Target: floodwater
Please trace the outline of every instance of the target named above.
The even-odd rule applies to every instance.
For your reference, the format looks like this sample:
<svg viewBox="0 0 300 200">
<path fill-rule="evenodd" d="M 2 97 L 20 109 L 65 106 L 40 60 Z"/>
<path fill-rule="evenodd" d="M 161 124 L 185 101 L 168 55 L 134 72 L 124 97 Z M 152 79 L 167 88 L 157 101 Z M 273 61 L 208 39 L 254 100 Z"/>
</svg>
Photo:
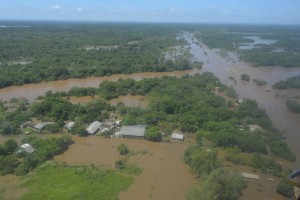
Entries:
<svg viewBox="0 0 300 200">
<path fill-rule="evenodd" d="M 6 175 L 4 176 L 0 176 L 0 199 L 4 199 L 15 200 L 20 198 L 26 191 L 26 189 L 18 187 L 21 184 L 22 180 L 20 177 L 13 175 Z"/>
<path fill-rule="evenodd" d="M 136 80 L 140 80 L 146 78 L 150 78 L 166 76 L 176 76 L 178 77 L 187 74 L 191 74 L 200 73 L 200 70 L 184 70 L 186 71 L 162 72 L 147 72 L 143 73 L 123 74 L 118 74 L 109 76 L 101 77 L 90 77 L 83 79 L 78 79 L 74 78 L 65 80 L 45 82 L 39 83 L 27 84 L 20 86 L 13 86 L 0 89 L 0 99 L 4 100 L 9 100 L 14 97 L 18 98 L 23 97 L 28 98 L 29 102 L 33 102 L 37 97 L 45 94 L 48 90 L 57 91 L 67 91 L 74 87 L 98 87 L 101 82 L 106 80 L 109 81 L 117 81 L 122 78 L 123 79 L 131 78 Z"/>
<path fill-rule="evenodd" d="M 71 165 L 76 164 L 94 164 L 103 168 L 112 168 L 115 161 L 122 158 L 118 152 L 117 146 L 122 143 L 126 144 L 133 155 L 130 155 L 127 162 L 136 164 L 138 166 L 143 168 L 143 172 L 138 176 L 135 177 L 134 183 L 129 187 L 127 191 L 121 192 L 119 196 L 121 200 L 158 199 L 169 199 L 180 200 L 184 199 L 186 193 L 189 187 L 196 183 L 196 179 L 189 172 L 189 167 L 182 162 L 183 153 L 188 144 L 188 140 L 184 143 L 156 143 L 138 139 L 106 138 L 95 136 L 91 136 L 82 138 L 73 135 L 74 144 L 63 154 L 55 157 L 55 160 L 61 161 Z"/>
<path fill-rule="evenodd" d="M 192 34 L 185 33 L 183 36 L 186 41 L 191 45 L 191 52 L 194 56 L 195 60 L 204 62 L 202 71 L 209 71 L 215 74 L 221 81 L 223 83 L 234 88 L 237 92 L 240 98 L 246 98 L 255 99 L 260 107 L 266 110 L 267 113 L 270 117 L 274 125 L 280 130 L 284 131 L 284 137 L 286 137 L 286 141 L 289 146 L 296 155 L 297 159 L 297 165 L 300 166 L 300 132 L 299 134 L 300 126 L 300 115 L 290 112 L 285 105 L 285 98 L 278 98 L 277 95 L 286 97 L 291 96 L 300 96 L 300 89 L 285 89 L 287 90 L 272 89 L 272 85 L 277 82 L 288 78 L 300 74 L 300 68 L 269 67 L 251 67 L 251 63 L 244 62 L 239 60 L 237 55 L 232 52 L 228 52 L 228 56 L 224 58 L 218 54 L 219 50 L 215 49 L 210 49 L 194 38 Z M 248 74 L 251 79 L 265 80 L 267 84 L 263 86 L 258 86 L 252 81 L 248 82 L 242 81 L 240 77 L 243 74 Z M 228 78 L 232 77 L 236 80 L 234 81 Z M 271 89 L 269 92 L 265 89 Z"/>
<path fill-rule="evenodd" d="M 240 43 L 239 49 L 244 50 L 256 48 L 258 48 L 260 47 L 256 45 L 268 45 L 272 44 L 276 42 L 276 40 L 267 39 L 263 39 L 257 36 L 245 36 L 242 38 L 250 39 L 254 42 L 248 43 Z"/>
</svg>

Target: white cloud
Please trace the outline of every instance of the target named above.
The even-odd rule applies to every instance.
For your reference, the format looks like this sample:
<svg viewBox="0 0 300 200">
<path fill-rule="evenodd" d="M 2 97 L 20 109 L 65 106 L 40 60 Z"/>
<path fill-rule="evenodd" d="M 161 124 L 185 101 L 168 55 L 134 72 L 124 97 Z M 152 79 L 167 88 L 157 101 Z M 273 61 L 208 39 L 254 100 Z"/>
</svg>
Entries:
<svg viewBox="0 0 300 200">
<path fill-rule="evenodd" d="M 76 11 L 78 12 L 82 12 L 83 10 L 83 8 L 77 8 Z"/>
<path fill-rule="evenodd" d="M 54 7 L 53 5 L 52 10 L 57 11 L 61 9 L 62 8 L 58 5 L 55 6 Z"/>
</svg>

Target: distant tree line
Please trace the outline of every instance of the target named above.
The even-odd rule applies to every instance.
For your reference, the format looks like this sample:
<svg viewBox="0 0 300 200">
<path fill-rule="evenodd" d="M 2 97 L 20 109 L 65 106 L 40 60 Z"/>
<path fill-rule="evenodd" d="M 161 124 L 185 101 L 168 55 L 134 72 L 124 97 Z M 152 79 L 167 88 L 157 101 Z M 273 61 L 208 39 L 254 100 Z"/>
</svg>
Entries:
<svg viewBox="0 0 300 200">
<path fill-rule="evenodd" d="M 174 60 L 165 60 L 162 54 L 166 49 L 173 46 L 186 44 L 185 40 L 177 40 L 176 37 L 181 30 L 181 26 L 169 25 L 155 25 L 115 24 L 69 24 L 68 28 L 64 28 L 59 24 L 35 24 L 31 27 L 23 27 L 2 29 L 0 35 L 0 88 L 14 85 L 18 85 L 71 78 L 82 78 L 92 76 L 105 76 L 113 74 L 156 71 L 157 72 L 191 69 L 193 66 L 186 57 Z M 29 61 L 26 65 L 17 61 Z M 88 50 L 88 47 L 93 47 Z"/>
</svg>

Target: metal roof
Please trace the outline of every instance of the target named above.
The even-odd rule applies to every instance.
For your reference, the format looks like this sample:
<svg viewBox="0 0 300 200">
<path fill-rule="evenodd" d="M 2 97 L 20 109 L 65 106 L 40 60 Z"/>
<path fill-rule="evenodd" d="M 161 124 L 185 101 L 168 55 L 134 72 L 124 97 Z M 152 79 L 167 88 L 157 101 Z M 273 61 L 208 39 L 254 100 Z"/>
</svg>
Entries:
<svg viewBox="0 0 300 200">
<path fill-rule="evenodd" d="M 66 129 L 70 129 L 74 127 L 75 126 L 75 122 L 70 122 L 66 124 L 65 127 Z"/>
<path fill-rule="evenodd" d="M 241 173 L 241 175 L 245 178 L 254 179 L 259 180 L 260 179 L 259 175 L 247 173 Z"/>
<path fill-rule="evenodd" d="M 46 125 L 51 124 L 53 123 L 51 122 L 43 122 L 39 123 L 32 127 L 39 130 L 42 130 Z"/>
<path fill-rule="evenodd" d="M 140 137 L 144 137 L 145 133 L 146 125 L 135 125 L 133 126 L 122 126 L 120 132 L 120 136 L 129 136 Z"/>
<path fill-rule="evenodd" d="M 172 139 L 183 140 L 184 137 L 183 134 L 177 133 L 173 133 L 171 136 Z"/>
<path fill-rule="evenodd" d="M 20 146 L 22 150 L 28 153 L 33 153 L 35 150 L 30 144 L 26 143 Z"/>
<path fill-rule="evenodd" d="M 102 124 L 101 122 L 97 121 L 94 122 L 86 129 L 89 134 L 94 134 L 99 128 L 100 130 L 100 128 Z"/>
</svg>

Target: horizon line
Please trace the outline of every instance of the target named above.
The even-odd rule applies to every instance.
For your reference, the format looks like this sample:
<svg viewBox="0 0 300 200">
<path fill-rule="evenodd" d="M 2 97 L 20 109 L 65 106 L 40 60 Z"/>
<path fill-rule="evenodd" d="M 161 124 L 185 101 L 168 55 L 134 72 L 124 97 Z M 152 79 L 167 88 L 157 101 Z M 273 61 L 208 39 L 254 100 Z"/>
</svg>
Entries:
<svg viewBox="0 0 300 200">
<path fill-rule="evenodd" d="M 180 24 L 209 25 L 247 25 L 251 26 L 255 25 L 266 26 L 300 26 L 300 24 L 290 23 L 277 23 L 279 24 L 273 23 L 269 23 L 261 22 L 263 23 L 245 22 L 197 22 L 181 21 L 183 22 L 177 21 L 135 21 L 131 20 L 125 21 L 114 20 L 110 21 L 100 20 L 95 20 L 75 19 L 0 19 L 0 22 L 52 22 L 63 23 L 67 22 L 72 23 L 122 23 L 127 24 L 125 23 L 138 24 Z"/>
</svg>

